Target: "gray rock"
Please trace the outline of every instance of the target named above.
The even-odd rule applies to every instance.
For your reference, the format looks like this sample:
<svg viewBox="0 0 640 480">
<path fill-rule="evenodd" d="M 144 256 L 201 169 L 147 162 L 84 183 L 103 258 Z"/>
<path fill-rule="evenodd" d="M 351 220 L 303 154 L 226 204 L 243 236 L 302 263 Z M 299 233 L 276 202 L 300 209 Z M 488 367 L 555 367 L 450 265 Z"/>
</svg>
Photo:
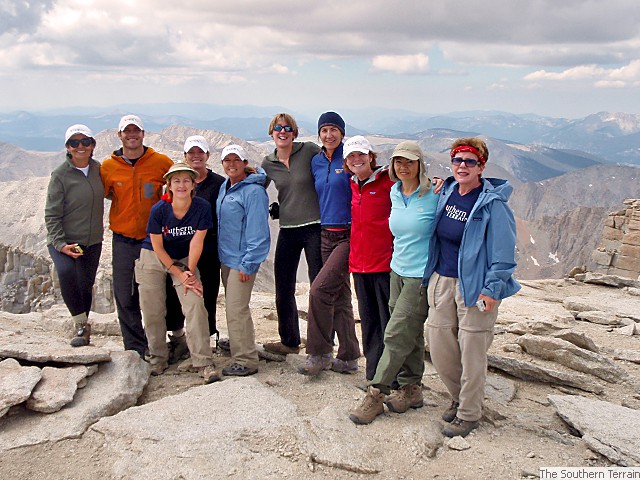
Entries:
<svg viewBox="0 0 640 480">
<path fill-rule="evenodd" d="M 600 394 L 604 391 L 603 386 L 593 381 L 592 377 L 573 372 L 567 373 L 536 365 L 530 362 L 524 362 L 513 358 L 496 355 L 488 355 L 488 362 L 489 366 L 495 368 L 515 377 L 531 381 L 536 381 L 558 385 L 565 385 L 585 391 Z"/>
<path fill-rule="evenodd" d="M 508 404 L 515 397 L 517 389 L 516 383 L 500 375 L 489 373 L 486 378 L 485 391 L 485 397 L 499 404 L 504 405 Z"/>
<path fill-rule="evenodd" d="M 428 422 L 420 422 L 404 429 L 402 433 L 402 438 L 408 440 L 404 444 L 410 447 L 413 452 L 418 456 L 426 459 L 435 458 L 437 451 L 444 445 L 444 438 L 441 432 L 442 427 L 438 422 L 434 421 Z"/>
<path fill-rule="evenodd" d="M 593 323 L 604 325 L 620 325 L 620 319 L 616 315 L 612 313 L 595 310 L 589 311 L 582 311 L 577 314 L 576 317 L 578 320 L 587 321 Z"/>
<path fill-rule="evenodd" d="M 465 438 L 458 436 L 452 438 L 447 441 L 447 447 L 452 450 L 461 451 L 471 448 L 471 446 Z"/>
<path fill-rule="evenodd" d="M 607 402 L 589 399 L 579 396 L 569 396 L 549 395 L 548 399 L 562 419 L 582 434 L 582 438 L 589 448 L 600 454 L 605 456 L 615 463 L 622 466 L 640 466 L 640 416 L 637 411 Z"/>
<path fill-rule="evenodd" d="M 594 352 L 598 352 L 599 349 L 592 339 L 583 333 L 566 329 L 568 330 L 562 330 L 552 334 L 553 337 L 562 339 L 571 343 L 581 348 Z"/>
<path fill-rule="evenodd" d="M 614 330 L 616 333 L 627 336 L 632 336 L 638 334 L 638 332 L 640 332 L 638 325 L 634 322 L 634 323 L 618 329 Z"/>
<path fill-rule="evenodd" d="M 584 283 L 587 283 L 601 285 L 616 287 L 616 288 L 631 287 L 637 288 L 640 287 L 640 282 L 635 280 L 614 275 L 609 275 L 590 272 L 587 272 L 585 276 Z"/>
<path fill-rule="evenodd" d="M 89 372 L 87 367 L 79 365 L 67 368 L 44 367 L 42 370 L 42 378 L 27 401 L 26 407 L 31 410 L 44 413 L 52 413 L 57 411 L 72 401 L 78 388 L 78 384 L 88 376 Z"/>
<path fill-rule="evenodd" d="M 101 453 L 113 459 L 113 474 L 114 478 L 195 479 L 210 479 L 214 474 L 224 475 L 234 471 L 234 478 L 271 478 L 291 461 L 291 457 L 300 457 L 298 433 L 300 420 L 294 404 L 278 395 L 253 377 L 228 379 L 213 384 L 196 387 L 177 395 L 165 397 L 152 403 L 134 407 L 113 416 L 102 419 L 90 428 L 104 435 L 105 445 Z"/>
<path fill-rule="evenodd" d="M 331 407 L 327 407 L 316 417 L 310 417 L 304 418 L 300 432 L 303 449 L 314 462 L 336 468 L 357 473 L 368 474 L 379 473 L 383 466 L 380 461 L 381 452 L 376 455 L 375 444 L 368 439 L 348 418 L 343 412 L 339 412 Z"/>
<path fill-rule="evenodd" d="M 511 333 L 518 335 L 530 334 L 543 335 L 552 334 L 566 327 L 562 327 L 551 323 L 539 321 L 527 321 L 525 322 L 520 322 L 510 325 L 507 330 Z"/>
<path fill-rule="evenodd" d="M 563 300 L 563 307 L 568 310 L 573 312 L 594 311 L 598 310 L 598 306 L 595 304 L 591 304 L 585 301 L 584 297 L 568 297 Z"/>
<path fill-rule="evenodd" d="M 640 352 L 634 350 L 618 349 L 614 349 L 613 354 L 613 358 L 619 360 L 623 360 L 628 361 L 634 363 L 640 364 Z"/>
<path fill-rule="evenodd" d="M 33 389 L 40 380 L 42 375 L 40 368 L 36 367 L 23 367 L 14 359 L 9 358 L 0 362 L 0 417 L 4 416 L 11 406 L 19 404 L 28 399 Z"/>
<path fill-rule="evenodd" d="M 532 335 L 524 335 L 515 341 L 529 354 L 548 360 L 556 362 L 575 370 L 596 376 L 610 383 L 616 383 L 629 379 L 628 373 L 605 356 L 581 348 L 562 339 Z"/>
<path fill-rule="evenodd" d="M 89 426 L 105 416 L 113 415 L 134 405 L 148 382 L 149 374 L 149 367 L 134 351 L 114 352 L 111 362 L 103 363 L 87 387 L 77 392 L 73 402 L 60 411 L 50 414 L 28 412 L 6 418 L 0 429 L 0 451 L 30 445 L 34 445 L 71 438 L 77 438 L 83 434 Z"/>
<path fill-rule="evenodd" d="M 66 339 L 20 332 L 0 332 L 0 357 L 9 357 L 39 363 L 56 362 L 74 364 L 82 364 L 107 362 L 111 359 L 109 351 L 94 346 L 80 347 L 71 347 Z"/>
</svg>

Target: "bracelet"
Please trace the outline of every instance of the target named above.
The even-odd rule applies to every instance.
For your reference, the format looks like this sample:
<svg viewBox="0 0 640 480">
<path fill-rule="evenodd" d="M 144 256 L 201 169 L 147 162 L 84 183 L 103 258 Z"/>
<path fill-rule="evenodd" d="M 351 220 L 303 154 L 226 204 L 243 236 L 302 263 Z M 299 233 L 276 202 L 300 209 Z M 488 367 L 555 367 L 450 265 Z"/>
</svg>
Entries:
<svg viewBox="0 0 640 480">
<path fill-rule="evenodd" d="M 189 271 L 190 273 L 190 271 L 189 267 L 182 262 L 178 261 L 174 261 L 168 269 L 168 271 L 171 267 L 175 266 L 179 268 L 182 272 Z"/>
</svg>

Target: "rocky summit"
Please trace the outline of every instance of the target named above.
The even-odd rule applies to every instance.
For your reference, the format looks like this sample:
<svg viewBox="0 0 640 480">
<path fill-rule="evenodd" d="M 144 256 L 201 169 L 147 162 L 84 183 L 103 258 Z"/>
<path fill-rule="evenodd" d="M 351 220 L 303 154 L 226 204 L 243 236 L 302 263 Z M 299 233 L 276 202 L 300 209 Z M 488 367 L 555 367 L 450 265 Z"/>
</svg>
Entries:
<svg viewBox="0 0 640 480">
<path fill-rule="evenodd" d="M 304 478 L 320 475 L 330 478 L 466 478 L 484 479 L 536 477 L 541 466 L 640 466 L 638 428 L 640 404 L 640 286 L 637 280 L 590 271 L 561 279 L 524 281 L 522 291 L 502 303 L 490 352 L 484 414 L 479 427 L 464 439 L 445 439 L 440 433 L 443 423 L 440 417 L 451 401 L 429 361 L 423 379 L 424 407 L 401 414 L 386 412 L 370 425 L 354 426 L 347 414 L 365 395 L 358 387 L 365 382 L 363 357 L 356 374 L 346 375 L 328 371 L 313 379 L 299 375 L 295 368 L 305 359 L 303 354 L 261 360 L 258 374 L 248 378 L 231 378 L 206 386 L 195 373 L 182 373 L 173 365 L 165 374 L 151 378 L 148 365 L 134 353 L 122 351 L 120 337 L 113 332 L 114 314 L 96 316 L 97 332 L 90 347 L 68 349 L 63 309 L 19 315 L 0 313 L 0 478 L 107 479 Z M 255 292 L 251 305 L 259 344 L 278 338 L 273 294 Z M 225 333 L 223 294 L 218 301 L 220 329 Z M 299 306 L 306 305 L 308 286 L 299 286 Z M 221 349 L 215 356 L 220 368 L 231 361 Z M 604 323 L 589 311 L 617 321 Z"/>
</svg>

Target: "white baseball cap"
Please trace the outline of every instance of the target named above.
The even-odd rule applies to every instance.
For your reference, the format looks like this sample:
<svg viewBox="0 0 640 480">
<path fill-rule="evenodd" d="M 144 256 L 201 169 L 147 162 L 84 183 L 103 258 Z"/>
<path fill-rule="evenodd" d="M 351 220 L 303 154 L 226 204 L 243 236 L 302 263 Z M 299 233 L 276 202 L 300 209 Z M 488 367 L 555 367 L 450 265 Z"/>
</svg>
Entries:
<svg viewBox="0 0 640 480">
<path fill-rule="evenodd" d="M 368 154 L 372 149 L 370 142 L 363 136 L 358 135 L 348 139 L 345 143 L 343 149 L 343 158 L 345 158 L 351 153 L 356 152 L 360 152 L 364 154 Z"/>
<path fill-rule="evenodd" d="M 71 126 L 66 130 L 65 137 L 65 145 L 71 137 L 76 134 L 82 134 L 88 137 L 93 138 L 93 132 L 86 125 L 80 124 L 76 124 Z"/>
<path fill-rule="evenodd" d="M 199 147 L 203 152 L 208 153 L 209 151 L 209 146 L 207 141 L 204 137 L 199 135 L 194 135 L 196 136 L 191 136 L 186 139 L 183 150 L 186 154 L 193 147 Z"/>
<path fill-rule="evenodd" d="M 225 147 L 222 152 L 221 156 L 221 160 L 224 160 L 228 155 L 232 154 L 236 154 L 241 160 L 245 161 L 247 160 L 247 156 L 242 146 L 236 144 L 232 144 Z"/>
<path fill-rule="evenodd" d="M 144 130 L 144 125 L 142 121 L 139 116 L 133 115 L 126 115 L 121 118 L 119 125 L 119 132 L 121 132 L 129 125 L 134 125 L 141 129 L 139 130 Z"/>
</svg>

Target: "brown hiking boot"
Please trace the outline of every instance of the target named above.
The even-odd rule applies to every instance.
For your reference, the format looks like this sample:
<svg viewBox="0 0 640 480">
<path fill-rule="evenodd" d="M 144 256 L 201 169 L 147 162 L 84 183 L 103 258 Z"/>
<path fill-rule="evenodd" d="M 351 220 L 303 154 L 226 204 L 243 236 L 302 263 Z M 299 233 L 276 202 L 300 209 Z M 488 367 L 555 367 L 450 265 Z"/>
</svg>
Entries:
<svg viewBox="0 0 640 480">
<path fill-rule="evenodd" d="M 462 437 L 466 437 L 472 430 L 478 427 L 479 423 L 478 421 L 466 421 L 461 419 L 456 416 L 456 418 L 442 430 L 443 435 L 452 438 L 458 436 Z"/>
<path fill-rule="evenodd" d="M 169 340 L 167 343 L 169 353 L 168 358 L 168 363 L 172 365 L 186 359 L 190 357 L 190 353 L 188 347 L 186 337 L 186 333 L 179 337 L 169 334 Z"/>
<path fill-rule="evenodd" d="M 423 395 L 421 386 L 416 384 L 407 384 L 409 385 L 404 385 L 387 397 L 385 404 L 391 412 L 398 413 L 405 413 L 410 407 L 415 409 L 423 407 Z"/>
<path fill-rule="evenodd" d="M 378 389 L 372 386 L 369 386 L 365 397 L 361 405 L 350 412 L 349 417 L 354 423 L 362 425 L 369 424 L 379 415 L 383 414 L 384 410 L 384 399 L 385 395 Z"/>
<path fill-rule="evenodd" d="M 201 377 L 202 376 L 205 384 L 209 384 L 221 380 L 222 377 L 220 373 L 216 368 L 215 365 L 208 365 L 210 366 L 200 367 L 199 371 Z"/>
<path fill-rule="evenodd" d="M 449 423 L 450 423 L 456 418 L 458 409 L 459 407 L 459 402 L 453 401 L 452 402 L 448 409 L 443 413 L 441 418 L 445 421 Z"/>
<path fill-rule="evenodd" d="M 168 363 L 166 362 L 161 362 L 157 363 L 152 363 L 151 366 L 151 370 L 150 375 L 155 376 L 162 375 L 168 368 Z"/>
<path fill-rule="evenodd" d="M 271 353 L 279 355 L 298 354 L 300 350 L 300 347 L 290 347 L 285 345 L 280 342 L 269 342 L 263 344 L 264 351 Z"/>
<path fill-rule="evenodd" d="M 75 336 L 71 339 L 70 344 L 73 348 L 74 347 L 86 346 L 90 344 L 91 324 L 86 324 L 78 326 Z"/>
<path fill-rule="evenodd" d="M 306 361 L 301 365 L 297 369 L 298 373 L 309 376 L 316 376 L 320 374 L 323 370 L 329 370 L 332 364 L 332 357 L 331 353 L 322 355 L 308 355 Z"/>
</svg>

